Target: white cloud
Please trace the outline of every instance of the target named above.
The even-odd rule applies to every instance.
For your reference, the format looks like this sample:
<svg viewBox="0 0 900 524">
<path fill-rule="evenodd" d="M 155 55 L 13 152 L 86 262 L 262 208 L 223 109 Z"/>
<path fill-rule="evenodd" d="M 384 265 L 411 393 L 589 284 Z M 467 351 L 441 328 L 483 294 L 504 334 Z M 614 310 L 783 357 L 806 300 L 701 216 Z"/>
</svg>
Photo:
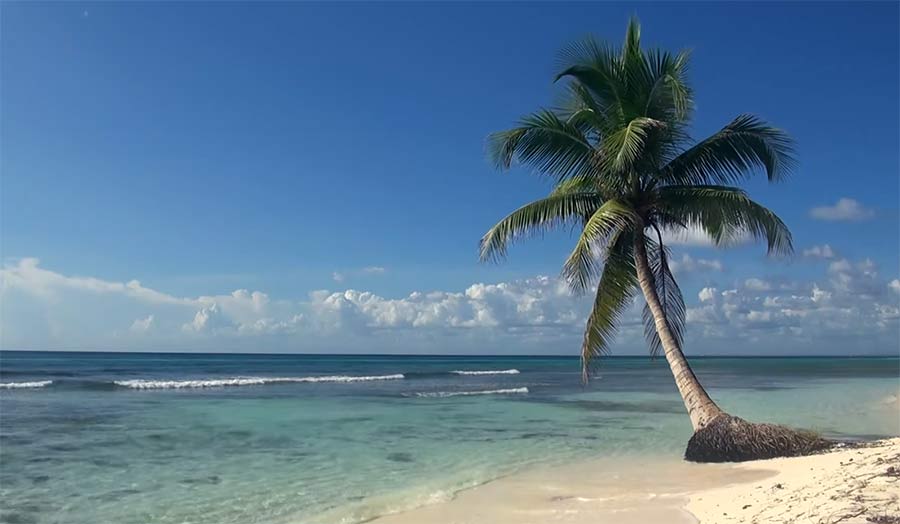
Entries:
<svg viewBox="0 0 900 524">
<path fill-rule="evenodd" d="M 153 324 L 154 316 L 152 314 L 142 319 L 136 319 L 132 324 L 130 328 L 132 332 L 140 333 L 144 333 L 150 330 Z"/>
<path fill-rule="evenodd" d="M 815 219 L 827 221 L 845 221 L 856 222 L 871 219 L 874 215 L 874 211 L 865 207 L 859 201 L 849 198 L 840 198 L 833 206 L 823 206 L 815 207 L 810 210 L 810 216 Z"/>
<path fill-rule="evenodd" d="M 715 247 L 716 245 L 712 238 L 699 226 L 692 225 L 688 227 L 674 230 L 668 229 L 662 231 L 663 241 L 665 245 L 678 245 L 698 247 Z M 750 235 L 743 234 L 725 243 L 730 246 L 748 243 L 751 239 Z"/>
<path fill-rule="evenodd" d="M 138 280 L 132 280 L 126 283 L 105 281 L 100 279 L 89 277 L 67 277 L 39 267 L 39 260 L 35 258 L 22 258 L 17 265 L 4 268 L 2 282 L 0 286 L 12 288 L 26 286 L 30 292 L 50 298 L 54 297 L 57 292 L 68 290 L 83 291 L 102 294 L 123 294 L 148 303 L 171 304 L 186 304 L 186 300 L 143 287 Z"/>
<path fill-rule="evenodd" d="M 774 345 L 786 352 L 796 352 L 806 347 L 811 352 L 827 351 L 868 353 L 889 351 L 895 347 L 900 309 L 887 293 L 891 285 L 879 279 L 875 264 L 869 259 L 853 262 L 843 259 L 832 263 L 824 281 L 786 286 L 777 286 L 758 278 L 747 279 L 741 288 L 716 294 L 714 288 L 705 288 L 699 293 L 700 305 L 688 307 L 688 318 L 709 342 L 717 338 L 728 342 L 732 347 L 747 343 L 751 345 L 754 337 L 769 341 L 767 345 L 757 347 L 763 351 Z"/>
<path fill-rule="evenodd" d="M 709 302 L 715 300 L 716 295 L 717 293 L 717 289 L 713 287 L 705 287 L 698 293 L 698 297 L 701 302 Z"/>
<path fill-rule="evenodd" d="M 820 245 L 813 246 L 807 249 L 804 249 L 802 253 L 804 257 L 812 258 L 831 259 L 835 257 L 836 253 L 829 244 Z"/>
<path fill-rule="evenodd" d="M 0 343 L 5 347 L 44 349 L 79 347 L 98 349 L 207 349 L 211 350 L 385 352 L 548 351 L 576 352 L 593 296 L 574 297 L 560 279 L 542 276 L 508 282 L 476 283 L 457 291 L 417 291 L 396 299 L 361 290 L 317 291 L 300 300 L 275 300 L 264 292 L 239 289 L 229 294 L 179 297 L 135 284 L 80 277 L 72 277 L 41 268 L 35 259 L 26 259 L 0 269 Z M 759 278 L 746 278 L 740 287 L 722 290 L 712 282 L 698 291 L 685 289 L 688 305 L 688 349 L 700 352 L 807 350 L 819 353 L 831 346 L 839 352 L 858 347 L 860 351 L 886 350 L 897 344 L 899 279 L 883 280 L 871 260 L 834 260 L 814 281 L 777 285 Z M 639 297 L 623 316 L 615 352 L 644 350 L 640 317 L 641 302 Z M 763 348 L 753 344 L 753 336 L 769 341 Z M 116 326 L 132 326 L 128 329 L 116 331 Z"/>
<path fill-rule="evenodd" d="M 364 268 L 363 267 L 362 272 L 368 274 L 382 274 L 386 272 L 386 268 L 379 266 L 369 266 Z"/>
<path fill-rule="evenodd" d="M 333 272 L 332 274 L 332 278 L 334 281 L 339 283 L 344 281 L 345 277 L 342 273 L 338 272 Z"/>
<path fill-rule="evenodd" d="M 750 290 L 759 291 L 766 291 L 772 289 L 772 284 L 767 281 L 757 278 L 751 278 L 744 281 L 744 287 Z"/>
<path fill-rule="evenodd" d="M 722 272 L 723 266 L 719 260 L 701 259 L 696 259 L 685 253 L 680 259 L 676 258 L 670 262 L 670 267 L 674 273 L 684 272 L 683 273 L 698 271 L 711 271 Z"/>
<path fill-rule="evenodd" d="M 192 321 L 183 325 L 183 330 L 190 332 L 203 333 L 217 332 L 221 330 L 234 327 L 234 323 L 225 315 L 217 303 L 213 302 L 211 305 L 201 308 L 195 315 Z"/>
</svg>

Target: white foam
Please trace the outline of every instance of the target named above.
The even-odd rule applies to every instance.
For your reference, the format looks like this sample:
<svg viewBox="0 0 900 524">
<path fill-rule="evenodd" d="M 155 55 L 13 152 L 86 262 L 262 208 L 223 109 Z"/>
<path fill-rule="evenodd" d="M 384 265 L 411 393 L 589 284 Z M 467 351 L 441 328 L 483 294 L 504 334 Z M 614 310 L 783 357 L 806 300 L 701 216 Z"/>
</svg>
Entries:
<svg viewBox="0 0 900 524">
<path fill-rule="evenodd" d="M 519 388 L 512 388 L 492 390 L 470 391 L 444 392 L 427 392 L 415 393 L 415 396 L 421 397 L 438 398 L 461 396 L 484 395 L 492 395 L 497 394 L 501 395 L 520 394 L 525 394 L 529 393 L 528 387 L 521 387 Z"/>
<path fill-rule="evenodd" d="M 32 388 L 37 388 L 46 387 L 54 382 L 51 380 L 45 380 L 43 381 L 21 382 L 4 383 L 0 383 L 0 388 L 7 389 Z"/>
<path fill-rule="evenodd" d="M 507 374 L 511 375 L 520 373 L 520 371 L 516 369 L 509 369 L 505 370 L 477 370 L 473 371 L 461 370 L 456 370 L 450 372 L 458 375 L 496 375 Z"/>
<path fill-rule="evenodd" d="M 218 379 L 169 381 L 159 380 L 133 380 L 115 381 L 115 385 L 136 389 L 174 389 L 261 385 L 277 383 L 305 383 L 334 382 L 345 383 L 403 379 L 405 375 L 399 374 L 391 375 L 369 376 L 323 376 L 301 377 L 241 377 Z"/>
</svg>

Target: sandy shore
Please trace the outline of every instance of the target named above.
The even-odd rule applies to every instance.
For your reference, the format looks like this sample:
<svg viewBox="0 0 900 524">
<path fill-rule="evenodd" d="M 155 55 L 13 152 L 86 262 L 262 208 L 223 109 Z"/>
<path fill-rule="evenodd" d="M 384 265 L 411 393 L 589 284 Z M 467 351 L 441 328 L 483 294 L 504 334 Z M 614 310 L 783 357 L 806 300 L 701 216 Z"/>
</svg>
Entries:
<svg viewBox="0 0 900 524">
<path fill-rule="evenodd" d="M 734 472 L 771 471 L 772 475 L 761 481 L 702 491 L 693 494 L 687 508 L 702 523 L 755 523 L 854 524 L 859 523 L 900 524 L 900 438 L 874 443 L 863 448 L 847 449 L 814 456 L 760 461 L 732 466 Z"/>
<path fill-rule="evenodd" d="M 564 467 L 541 468 L 504 478 L 460 493 L 453 500 L 375 519 L 376 524 L 537 524 L 557 523 L 578 524 L 644 524 L 653 523 L 684 524 L 771 523 L 838 524 L 861 523 L 900 524 L 900 476 L 887 470 L 900 471 L 900 438 L 875 443 L 863 448 L 845 449 L 815 456 L 772 460 L 741 464 L 695 464 L 674 460 L 592 460 Z"/>
</svg>

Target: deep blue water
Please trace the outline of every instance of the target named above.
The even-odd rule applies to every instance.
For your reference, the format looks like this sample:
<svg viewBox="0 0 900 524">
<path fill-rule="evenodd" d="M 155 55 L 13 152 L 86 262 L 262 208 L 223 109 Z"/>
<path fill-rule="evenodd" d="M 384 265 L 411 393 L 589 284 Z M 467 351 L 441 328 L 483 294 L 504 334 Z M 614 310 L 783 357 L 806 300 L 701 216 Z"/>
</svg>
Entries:
<svg viewBox="0 0 900 524">
<path fill-rule="evenodd" d="M 538 463 L 560 463 L 588 456 L 650 454 L 678 457 L 691 429 L 665 361 L 638 357 L 606 359 L 588 386 L 582 386 L 576 357 L 462 357 L 1 352 L 0 363 L 0 522 L 51 523 L 247 523 L 354 522 L 450 497 L 456 491 Z M 741 416 L 807 427 L 840 437 L 872 438 L 900 433 L 900 420 L 896 408 L 900 362 L 897 358 L 694 358 L 696 374 L 725 409 Z"/>
</svg>

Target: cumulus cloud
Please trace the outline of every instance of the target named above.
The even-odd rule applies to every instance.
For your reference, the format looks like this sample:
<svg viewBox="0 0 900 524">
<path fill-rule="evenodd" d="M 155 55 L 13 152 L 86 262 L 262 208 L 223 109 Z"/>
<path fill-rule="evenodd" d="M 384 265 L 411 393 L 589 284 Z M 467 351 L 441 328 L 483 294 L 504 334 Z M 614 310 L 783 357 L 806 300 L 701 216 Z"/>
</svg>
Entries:
<svg viewBox="0 0 900 524">
<path fill-rule="evenodd" d="M 685 273 L 697 271 L 712 271 L 719 272 L 723 271 L 723 265 L 719 260 L 694 258 L 685 253 L 680 258 L 674 257 L 670 262 L 670 267 L 674 273 Z"/>
<path fill-rule="evenodd" d="M 803 250 L 802 255 L 808 258 L 831 259 L 836 257 L 836 253 L 828 243 L 823 245 L 816 245 Z"/>
<path fill-rule="evenodd" d="M 662 230 L 663 242 L 667 245 L 677 245 L 697 247 L 714 247 L 716 246 L 712 238 L 702 228 L 692 225 L 686 228 Z M 744 234 L 728 241 L 728 245 L 737 245 L 750 242 L 753 239 L 748 235 Z"/>
<path fill-rule="evenodd" d="M 201 308 L 195 315 L 192 321 L 183 325 L 185 331 L 201 333 L 208 332 L 215 332 L 235 326 L 224 314 L 222 310 L 217 303 L 213 302 L 211 305 Z"/>
<path fill-rule="evenodd" d="M 717 289 L 714 287 L 705 287 L 698 293 L 698 297 L 701 302 L 709 302 L 714 300 L 717 295 Z"/>
<path fill-rule="evenodd" d="M 893 279 L 895 280 L 890 281 L 888 285 L 890 289 L 896 293 L 900 294 L 900 279 Z"/>
<path fill-rule="evenodd" d="M 745 341 L 759 340 L 797 348 L 807 348 L 811 351 L 836 350 L 866 353 L 891 351 L 895 349 L 900 309 L 887 290 L 892 286 L 880 279 L 874 263 L 870 260 L 852 261 L 842 259 L 832 263 L 823 279 L 793 286 L 776 286 L 766 280 L 755 278 L 746 279 L 742 288 L 720 292 L 715 288 L 705 288 L 699 293 L 700 304 L 688 307 L 687 318 L 710 341 L 717 339 L 732 345 Z M 847 345 L 839 347 L 832 347 L 840 340 Z"/>
<path fill-rule="evenodd" d="M 0 269 L 0 344 L 4 347 L 47 349 L 78 347 L 93 349 L 200 349 L 259 351 L 424 352 L 577 352 L 593 296 L 574 296 L 559 278 L 542 276 L 505 282 L 475 283 L 456 291 L 417 291 L 401 297 L 389 297 L 363 290 L 315 291 L 298 300 L 275 300 L 264 292 L 239 289 L 227 294 L 181 297 L 126 282 L 69 276 L 42 268 L 36 259 L 25 259 Z M 701 290 L 684 287 L 688 309 L 688 348 L 693 352 L 822 352 L 826 347 L 845 352 L 848 348 L 835 346 L 839 340 L 871 351 L 896 347 L 900 279 L 884 280 L 871 260 L 836 259 L 814 280 L 781 285 L 756 277 L 742 278 L 741 285 L 723 288 L 710 281 Z M 641 301 L 639 296 L 623 315 L 615 352 L 644 351 L 640 315 Z M 714 272 L 716 266 L 685 257 L 675 258 L 680 264 Z"/>
<path fill-rule="evenodd" d="M 874 216 L 874 211 L 865 207 L 859 201 L 845 197 L 838 200 L 835 204 L 830 206 L 826 205 L 812 208 L 810 211 L 810 216 L 815 219 L 826 221 L 842 221 L 857 222 L 869 219 Z"/>
</svg>

